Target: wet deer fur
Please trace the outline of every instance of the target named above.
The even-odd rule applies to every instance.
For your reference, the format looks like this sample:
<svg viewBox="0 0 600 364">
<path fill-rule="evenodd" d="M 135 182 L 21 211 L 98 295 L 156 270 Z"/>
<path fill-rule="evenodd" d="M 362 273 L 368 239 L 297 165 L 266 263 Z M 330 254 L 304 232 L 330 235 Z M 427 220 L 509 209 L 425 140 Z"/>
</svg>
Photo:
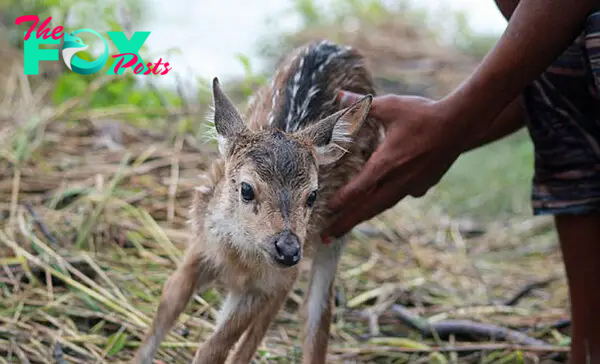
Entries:
<svg viewBox="0 0 600 364">
<path fill-rule="evenodd" d="M 218 281 L 229 291 L 219 313 L 215 331 L 196 351 L 193 363 L 249 363 L 296 280 L 300 259 L 312 258 L 309 286 L 301 311 L 304 319 L 302 351 L 303 363 L 320 364 L 326 361 L 333 302 L 333 285 L 339 259 L 346 241 L 344 236 L 324 245 L 319 235 L 334 218 L 326 208 L 327 200 L 356 174 L 381 141 L 382 129 L 375 119 L 368 115 L 374 90 L 372 79 L 358 51 L 322 40 L 297 48 L 281 61 L 270 84 L 260 89 L 249 102 L 244 114 L 240 113 L 221 89 L 218 79 L 213 80 L 213 110 L 211 117 L 214 135 L 218 142 L 220 155 L 195 191 L 190 219 L 193 236 L 183 261 L 165 284 L 155 319 L 135 357 L 135 363 L 151 363 L 161 342 L 195 293 Z M 348 108 L 342 108 L 336 96 L 339 88 L 368 95 Z"/>
</svg>

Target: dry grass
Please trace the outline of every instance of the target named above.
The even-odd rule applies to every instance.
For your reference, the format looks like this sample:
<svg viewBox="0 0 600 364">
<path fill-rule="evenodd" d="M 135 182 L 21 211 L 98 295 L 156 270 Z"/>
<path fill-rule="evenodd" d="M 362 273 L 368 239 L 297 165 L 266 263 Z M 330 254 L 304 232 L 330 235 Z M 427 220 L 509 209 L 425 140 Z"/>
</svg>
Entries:
<svg viewBox="0 0 600 364">
<path fill-rule="evenodd" d="M 5 98 L 0 109 L 0 195 L 0 363 L 115 363 L 129 360 L 154 313 L 163 284 L 180 259 L 188 238 L 186 220 L 191 191 L 197 175 L 206 167 L 215 150 L 188 135 L 166 140 L 166 133 L 143 131 L 121 123 L 73 122 L 75 108 L 86 103 L 83 96 L 57 108 L 42 104 L 44 85 L 31 92 L 25 79 L 12 77 L 12 97 Z M 550 220 L 517 217 L 483 225 L 448 218 L 434 205 L 410 199 L 355 230 L 339 271 L 336 318 L 331 332 L 330 363 L 508 363 L 563 362 L 568 345 L 568 333 L 558 329 L 560 321 L 568 318 L 568 300 L 561 259 Z M 197 294 L 163 345 L 158 358 L 164 363 L 184 363 L 191 359 L 195 347 L 211 333 L 223 292 L 218 288 Z M 281 311 L 259 351 L 257 362 L 298 363 L 300 324 L 297 309 L 305 287 L 306 273 Z M 539 345 L 459 337 L 426 337 L 399 317 L 405 310 L 420 318 L 417 325 L 436 324 L 453 318 L 508 327 L 544 342 Z M 136 111 L 120 109 L 84 113 L 84 120 Z M 517 299 L 510 299 L 533 282 L 540 283 Z M 102 87 L 104 78 L 92 87 Z"/>
</svg>

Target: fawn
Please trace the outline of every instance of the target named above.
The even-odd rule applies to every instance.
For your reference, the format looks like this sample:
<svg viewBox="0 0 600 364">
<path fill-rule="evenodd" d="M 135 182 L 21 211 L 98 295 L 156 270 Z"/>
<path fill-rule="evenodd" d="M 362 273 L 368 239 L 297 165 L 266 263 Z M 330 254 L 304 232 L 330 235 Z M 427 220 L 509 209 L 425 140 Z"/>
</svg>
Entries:
<svg viewBox="0 0 600 364">
<path fill-rule="evenodd" d="M 304 255 L 312 257 L 309 289 L 301 309 L 305 322 L 303 333 L 303 363 L 325 364 L 333 305 L 333 285 L 338 262 L 347 238 L 338 238 L 325 245 L 319 234 L 335 217 L 326 209 L 327 200 L 359 170 L 381 142 L 383 130 L 377 120 L 368 115 L 375 90 L 372 79 L 360 54 L 356 50 L 322 40 L 299 47 L 281 62 L 270 84 L 256 92 L 243 117 L 222 90 L 218 78 L 213 79 L 213 109 L 211 115 L 220 154 L 205 177 L 205 182 L 196 188 L 190 212 L 193 237 L 182 263 L 165 284 L 156 316 L 134 359 L 135 363 L 151 363 L 159 345 L 195 292 L 203 290 L 216 280 L 227 288 L 228 294 L 218 315 L 216 332 L 195 352 L 193 363 L 218 364 L 229 359 L 231 363 L 249 363 L 296 280 L 299 271 L 298 264 Z M 336 96 L 339 88 L 368 95 L 350 107 L 342 108 Z"/>
</svg>

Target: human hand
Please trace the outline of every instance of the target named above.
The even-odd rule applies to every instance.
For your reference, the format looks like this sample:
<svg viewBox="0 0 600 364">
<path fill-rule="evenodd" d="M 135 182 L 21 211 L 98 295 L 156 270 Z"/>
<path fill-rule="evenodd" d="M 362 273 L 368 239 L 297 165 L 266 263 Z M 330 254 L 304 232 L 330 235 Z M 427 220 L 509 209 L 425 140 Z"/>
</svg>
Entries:
<svg viewBox="0 0 600 364">
<path fill-rule="evenodd" d="M 561 54 L 581 31 L 581 24 L 597 5 L 597 0 L 588 0 L 575 2 L 567 0 L 554 1 L 531 0 L 521 1 L 511 17 L 506 30 L 494 47 L 465 81 L 442 101 L 433 101 L 421 97 L 389 95 L 373 98 L 371 114 L 381 120 L 386 128 L 386 139 L 355 178 L 340 190 L 330 201 L 330 209 L 339 216 L 338 220 L 324 232 L 324 236 L 341 236 L 358 223 L 367 220 L 394 205 L 406 195 L 421 196 L 432 186 L 437 183 L 462 152 L 480 142 L 478 138 L 487 137 L 492 123 L 522 91 Z M 358 97 L 345 93 L 343 105 Z M 546 22 L 548 18 L 556 19 L 555 23 Z"/>
<path fill-rule="evenodd" d="M 373 98 L 370 115 L 378 119 L 384 126 L 386 135 L 383 142 L 363 167 L 356 177 L 338 191 L 328 203 L 328 208 L 340 217 L 323 234 L 325 241 L 329 236 L 338 237 L 344 234 L 356 225 L 373 217 L 393 206 L 407 195 L 421 197 L 434 185 L 438 182 L 462 152 L 465 141 L 464 132 L 452 128 L 451 121 L 445 116 L 443 105 L 439 102 L 420 97 L 412 96 L 385 95 Z M 363 96 L 343 91 L 339 95 L 343 107 L 350 105 Z"/>
</svg>

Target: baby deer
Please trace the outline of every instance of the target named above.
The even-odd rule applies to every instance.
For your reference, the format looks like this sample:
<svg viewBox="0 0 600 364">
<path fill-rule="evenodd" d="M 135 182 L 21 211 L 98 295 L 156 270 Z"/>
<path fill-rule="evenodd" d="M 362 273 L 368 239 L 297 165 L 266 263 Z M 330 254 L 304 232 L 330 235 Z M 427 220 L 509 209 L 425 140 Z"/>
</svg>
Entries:
<svg viewBox="0 0 600 364">
<path fill-rule="evenodd" d="M 231 363 L 249 363 L 296 280 L 299 271 L 298 264 L 305 255 L 313 258 L 309 287 L 302 309 L 305 324 L 303 334 L 303 363 L 325 364 L 332 311 L 333 285 L 339 259 L 346 240 L 340 237 L 326 245 L 319 236 L 334 216 L 326 210 L 327 200 L 359 170 L 380 143 L 383 134 L 380 124 L 368 115 L 374 90 L 373 82 L 360 54 L 353 49 L 323 41 L 298 48 L 282 61 L 269 86 L 259 90 L 242 116 L 221 89 L 217 77 L 213 81 L 213 123 L 221 157 L 214 162 L 202 185 L 196 188 L 191 213 L 193 236 L 183 262 L 166 282 L 155 319 L 134 359 L 135 363 L 151 363 L 159 345 L 195 292 L 205 290 L 212 282 L 219 281 L 227 288 L 228 294 L 219 313 L 216 331 L 196 352 L 193 363 L 219 364 L 229 359 Z M 348 108 L 342 108 L 336 96 L 339 88 L 368 95 Z"/>
</svg>

